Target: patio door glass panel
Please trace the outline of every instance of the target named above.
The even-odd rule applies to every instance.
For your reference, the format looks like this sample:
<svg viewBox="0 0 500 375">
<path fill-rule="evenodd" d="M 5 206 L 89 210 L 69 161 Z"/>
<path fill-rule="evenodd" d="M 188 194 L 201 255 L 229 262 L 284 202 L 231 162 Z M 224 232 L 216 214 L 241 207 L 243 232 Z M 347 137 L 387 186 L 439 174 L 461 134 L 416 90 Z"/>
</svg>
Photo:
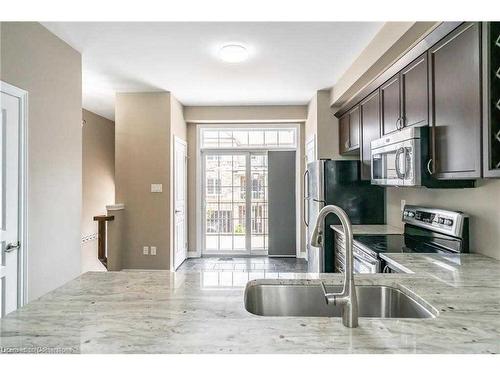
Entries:
<svg viewBox="0 0 500 375">
<path fill-rule="evenodd" d="M 223 152 L 215 151 L 203 153 L 204 173 L 203 200 L 204 204 L 204 252 L 216 254 L 239 253 L 250 253 L 254 251 L 267 252 L 267 157 L 266 153 L 240 152 Z"/>
<path fill-rule="evenodd" d="M 247 155 L 233 153 L 231 154 L 208 154 L 204 155 L 205 171 L 204 196 L 205 208 L 205 251 L 210 252 L 226 252 L 231 251 L 246 252 L 246 189 Z"/>
</svg>

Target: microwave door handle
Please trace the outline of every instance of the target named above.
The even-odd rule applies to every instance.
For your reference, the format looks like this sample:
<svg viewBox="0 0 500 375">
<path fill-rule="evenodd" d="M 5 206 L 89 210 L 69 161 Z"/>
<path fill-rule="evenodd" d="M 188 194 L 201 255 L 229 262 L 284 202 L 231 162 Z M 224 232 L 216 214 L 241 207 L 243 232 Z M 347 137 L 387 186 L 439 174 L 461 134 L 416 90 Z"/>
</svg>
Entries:
<svg viewBox="0 0 500 375">
<path fill-rule="evenodd" d="M 404 177 L 399 169 L 400 159 L 401 154 L 405 152 L 404 149 L 404 147 L 400 147 L 396 152 L 395 161 L 395 167 L 396 173 L 398 178 L 404 180 Z"/>
<path fill-rule="evenodd" d="M 409 160 L 409 149 L 405 147 L 404 152 L 404 164 L 405 168 L 404 171 L 404 175 L 405 179 L 407 179 L 409 174 L 410 174 L 411 162 L 411 160 Z"/>
</svg>

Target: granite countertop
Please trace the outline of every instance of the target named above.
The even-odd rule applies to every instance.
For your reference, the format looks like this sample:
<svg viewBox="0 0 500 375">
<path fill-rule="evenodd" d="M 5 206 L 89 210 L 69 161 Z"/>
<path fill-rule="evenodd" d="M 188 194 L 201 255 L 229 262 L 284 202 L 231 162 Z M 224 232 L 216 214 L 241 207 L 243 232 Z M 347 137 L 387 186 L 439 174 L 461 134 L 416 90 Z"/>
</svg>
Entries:
<svg viewBox="0 0 500 375">
<path fill-rule="evenodd" d="M 245 285 L 252 279 L 270 278 L 280 283 L 318 283 L 318 278 L 329 284 L 339 284 L 343 276 L 338 274 L 268 273 L 199 271 L 173 272 L 164 271 L 88 272 L 0 320 L 0 353 L 22 349 L 26 351 L 35 348 L 59 348 L 66 352 L 99 353 L 496 353 L 500 352 L 500 262 L 480 255 L 461 255 L 450 257 L 426 254 L 386 254 L 391 260 L 411 269 L 414 274 L 393 274 L 355 275 L 356 283 L 362 285 L 374 284 L 391 286 L 414 292 L 440 312 L 435 319 L 393 319 L 359 318 L 359 328 L 350 329 L 343 326 L 340 318 L 316 317 L 266 317 L 252 315 L 245 310 L 243 299 Z"/>
<path fill-rule="evenodd" d="M 397 234 L 403 234 L 404 230 L 403 228 L 399 228 L 395 226 L 389 225 L 352 225 L 353 235 L 374 235 Z M 330 225 L 331 228 L 338 232 L 343 233 L 342 225 Z"/>
</svg>

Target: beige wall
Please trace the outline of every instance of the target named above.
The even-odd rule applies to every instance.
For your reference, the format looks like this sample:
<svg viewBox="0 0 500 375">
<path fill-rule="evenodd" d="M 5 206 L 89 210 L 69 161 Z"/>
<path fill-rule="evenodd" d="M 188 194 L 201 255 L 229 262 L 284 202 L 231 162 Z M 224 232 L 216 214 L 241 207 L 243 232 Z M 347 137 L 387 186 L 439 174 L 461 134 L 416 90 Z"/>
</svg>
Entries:
<svg viewBox="0 0 500 375">
<path fill-rule="evenodd" d="M 317 91 L 309 103 L 307 117 L 305 124 L 305 142 L 309 141 L 312 136 L 316 135 L 316 154 L 318 159 L 351 159 L 356 157 L 347 157 L 339 155 L 338 124 L 338 119 L 334 116 L 333 111 L 330 106 L 330 92 L 326 90 Z"/>
<path fill-rule="evenodd" d="M 214 122 L 218 123 L 231 122 L 298 122 L 304 122 L 307 116 L 307 106 L 303 105 L 285 105 L 281 106 L 185 106 L 184 111 L 185 121 L 189 123 L 207 123 Z"/>
<path fill-rule="evenodd" d="M 152 92 L 150 93 L 138 93 L 116 94 L 116 122 L 115 126 L 116 138 L 115 164 L 116 172 L 116 202 L 125 204 L 123 241 L 125 245 L 120 261 L 123 268 L 144 269 L 170 269 L 171 255 L 173 248 L 173 198 L 174 168 L 173 145 L 175 136 L 187 140 L 187 127 L 184 118 L 182 104 L 168 92 Z M 143 255 L 142 250 L 143 246 L 157 246 L 157 256 Z M 150 193 L 151 183 L 159 183 L 163 185 L 162 193 Z"/>
<path fill-rule="evenodd" d="M 128 244 L 123 249 L 122 264 L 123 268 L 151 269 L 169 269 L 170 252 L 169 212 L 170 152 L 170 125 L 171 117 L 170 94 L 166 92 L 154 93 L 120 93 L 116 95 L 115 126 L 115 172 L 116 202 L 125 204 L 124 243 Z M 142 255 L 142 246 L 157 246 L 157 256 Z M 163 193 L 150 193 L 150 187 L 153 182 L 163 184 Z"/>
<path fill-rule="evenodd" d="M 0 79 L 28 91 L 28 235 L 28 299 L 33 300 L 79 275 L 81 268 L 82 149 L 82 133 L 81 128 L 82 116 L 81 55 L 38 23 L 18 23 L 2 22 L 0 26 L 1 42 L 1 60 Z"/>
<path fill-rule="evenodd" d="M 460 210 L 471 216 L 470 227 L 470 245 L 471 251 L 495 258 L 500 260 L 500 180 L 479 180 L 477 188 L 467 189 L 436 189 L 414 188 L 387 188 L 387 204 L 388 224 L 401 225 L 401 214 L 400 209 L 401 199 L 405 199 L 407 204 L 415 204 L 454 210 Z"/>
<path fill-rule="evenodd" d="M 387 67 L 391 65 L 400 57 L 439 24 L 439 22 L 387 22 L 381 29 L 353 63 L 335 84 L 330 93 L 330 104 L 337 108 L 355 95 L 384 71 Z"/>
<path fill-rule="evenodd" d="M 83 114 L 84 124 L 82 128 L 82 222 L 82 236 L 97 234 L 97 222 L 93 221 L 93 216 L 106 214 L 106 205 L 115 203 L 115 185 L 114 181 L 115 167 L 115 137 L 114 122 L 84 109 Z M 82 243 L 81 264 L 82 272 L 93 271 L 105 271 L 104 267 L 97 258 L 97 239 Z"/>
</svg>

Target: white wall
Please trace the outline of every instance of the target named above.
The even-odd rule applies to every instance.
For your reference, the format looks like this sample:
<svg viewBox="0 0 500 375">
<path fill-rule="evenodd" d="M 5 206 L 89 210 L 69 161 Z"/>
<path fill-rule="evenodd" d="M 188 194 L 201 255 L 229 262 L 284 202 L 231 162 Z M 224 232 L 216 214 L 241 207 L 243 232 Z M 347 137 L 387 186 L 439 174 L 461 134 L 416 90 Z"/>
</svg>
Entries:
<svg viewBox="0 0 500 375">
<path fill-rule="evenodd" d="M 28 227 L 28 299 L 33 300 L 74 278 L 80 274 L 82 183 L 82 116 L 81 55 L 38 23 L 20 23 L 2 22 L 0 26 L 1 42 L 0 79 L 28 91 Z"/>
</svg>

